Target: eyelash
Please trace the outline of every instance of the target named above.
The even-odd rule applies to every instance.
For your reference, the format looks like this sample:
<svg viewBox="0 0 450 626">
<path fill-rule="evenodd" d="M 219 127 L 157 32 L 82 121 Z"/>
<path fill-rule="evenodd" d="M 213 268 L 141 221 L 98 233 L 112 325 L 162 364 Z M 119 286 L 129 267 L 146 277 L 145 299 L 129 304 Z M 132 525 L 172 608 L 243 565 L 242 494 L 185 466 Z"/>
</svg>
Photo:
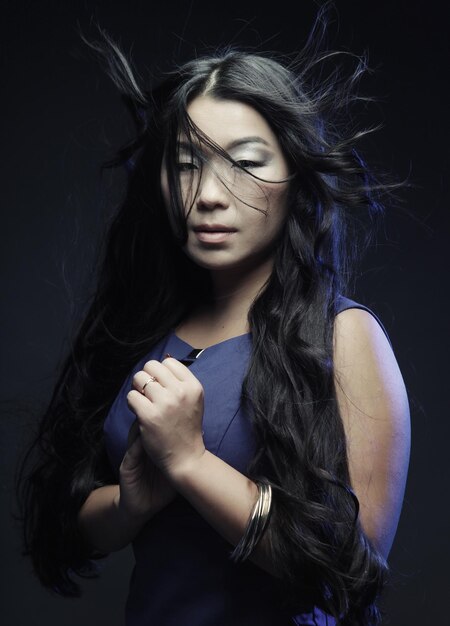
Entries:
<svg viewBox="0 0 450 626">
<path fill-rule="evenodd" d="M 181 172 L 190 171 L 197 169 L 198 166 L 194 163 L 190 162 L 181 162 L 176 164 L 177 169 Z"/>
<path fill-rule="evenodd" d="M 250 169 L 258 167 L 262 167 L 264 164 L 263 162 L 245 159 L 236 161 L 237 167 L 244 169 Z M 177 169 L 182 172 L 195 170 L 199 167 L 195 163 L 189 162 L 178 162 L 177 165 Z M 234 167 L 234 164 L 231 166 Z"/>
<path fill-rule="evenodd" d="M 235 162 L 244 169 L 249 169 L 257 167 L 261 167 L 265 164 L 263 162 L 250 160 L 246 159 L 243 159 Z"/>
</svg>

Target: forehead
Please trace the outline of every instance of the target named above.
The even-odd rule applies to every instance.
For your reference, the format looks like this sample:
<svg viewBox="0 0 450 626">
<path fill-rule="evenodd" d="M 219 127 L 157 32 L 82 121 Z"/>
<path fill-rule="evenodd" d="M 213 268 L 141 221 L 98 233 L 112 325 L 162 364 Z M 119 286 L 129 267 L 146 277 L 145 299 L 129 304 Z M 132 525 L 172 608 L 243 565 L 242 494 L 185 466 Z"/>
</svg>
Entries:
<svg viewBox="0 0 450 626">
<path fill-rule="evenodd" d="M 210 96 L 198 96 L 187 106 L 187 113 L 198 128 L 213 141 L 225 149 L 234 144 L 238 144 L 238 140 L 246 137 L 261 138 L 262 142 L 274 149 L 279 149 L 277 137 L 266 120 L 256 109 L 245 103 L 235 100 L 223 100 L 214 98 Z"/>
</svg>

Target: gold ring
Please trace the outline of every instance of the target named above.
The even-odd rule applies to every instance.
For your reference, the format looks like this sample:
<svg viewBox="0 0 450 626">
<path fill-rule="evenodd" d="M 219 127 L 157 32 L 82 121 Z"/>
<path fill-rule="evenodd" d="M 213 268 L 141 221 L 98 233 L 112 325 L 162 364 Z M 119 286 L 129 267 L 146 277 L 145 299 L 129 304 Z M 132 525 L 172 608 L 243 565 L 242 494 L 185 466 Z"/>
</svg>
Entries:
<svg viewBox="0 0 450 626">
<path fill-rule="evenodd" d="M 152 376 L 151 375 L 143 386 L 141 390 L 141 392 L 144 396 L 145 394 L 145 389 L 147 385 L 151 382 L 155 382 L 156 380 L 156 378 Z"/>
</svg>

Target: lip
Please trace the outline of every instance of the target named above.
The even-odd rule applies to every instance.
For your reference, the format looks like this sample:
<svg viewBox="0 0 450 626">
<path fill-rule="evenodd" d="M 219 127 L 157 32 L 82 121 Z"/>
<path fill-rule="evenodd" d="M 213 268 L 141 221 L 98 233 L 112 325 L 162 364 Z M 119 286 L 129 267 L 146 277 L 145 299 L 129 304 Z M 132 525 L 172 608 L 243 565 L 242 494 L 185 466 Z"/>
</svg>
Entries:
<svg viewBox="0 0 450 626">
<path fill-rule="evenodd" d="M 195 234 L 197 238 L 200 242 L 212 244 L 216 244 L 224 242 L 232 237 L 236 231 L 232 230 L 224 231 L 220 231 L 216 230 L 208 231 L 194 230 Z"/>
<path fill-rule="evenodd" d="M 235 228 L 222 224 L 202 224 L 192 228 L 196 232 L 235 232 L 236 230 Z"/>
</svg>

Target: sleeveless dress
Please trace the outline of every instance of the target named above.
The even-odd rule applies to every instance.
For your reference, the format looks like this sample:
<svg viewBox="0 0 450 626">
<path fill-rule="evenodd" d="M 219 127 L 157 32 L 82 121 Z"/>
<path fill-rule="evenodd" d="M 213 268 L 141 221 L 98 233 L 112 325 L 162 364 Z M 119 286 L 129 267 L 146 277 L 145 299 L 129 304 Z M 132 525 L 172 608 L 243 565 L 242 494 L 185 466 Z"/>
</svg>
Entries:
<svg viewBox="0 0 450 626">
<path fill-rule="evenodd" d="M 183 497 L 178 496 L 149 521 L 133 541 L 135 564 L 131 579 L 126 609 L 126 626 L 279 626 L 334 626 L 335 620 L 318 609 L 309 610 L 295 616 L 283 612 L 275 579 L 263 570 L 250 562 L 235 564 L 228 558 L 233 547 L 214 530 Z M 255 450 L 255 444 L 249 420 L 240 403 L 241 388 L 251 350 L 251 334 L 247 333 L 218 343 L 205 349 L 198 358 L 193 360 L 190 369 L 204 386 L 204 408 L 203 425 L 205 448 L 244 474 Z M 150 359 L 162 360 L 167 352 L 179 360 L 185 360 L 194 348 L 171 332 L 150 350 L 148 354 L 138 362 L 126 380 L 111 408 L 104 425 L 105 442 L 112 467 L 118 479 L 120 464 L 126 450 L 128 433 L 135 416 L 127 407 L 126 396 L 131 387 L 132 376 Z M 362 308 L 373 315 L 387 334 L 380 320 L 369 308 L 341 296 L 337 313 L 349 308 Z"/>
</svg>

